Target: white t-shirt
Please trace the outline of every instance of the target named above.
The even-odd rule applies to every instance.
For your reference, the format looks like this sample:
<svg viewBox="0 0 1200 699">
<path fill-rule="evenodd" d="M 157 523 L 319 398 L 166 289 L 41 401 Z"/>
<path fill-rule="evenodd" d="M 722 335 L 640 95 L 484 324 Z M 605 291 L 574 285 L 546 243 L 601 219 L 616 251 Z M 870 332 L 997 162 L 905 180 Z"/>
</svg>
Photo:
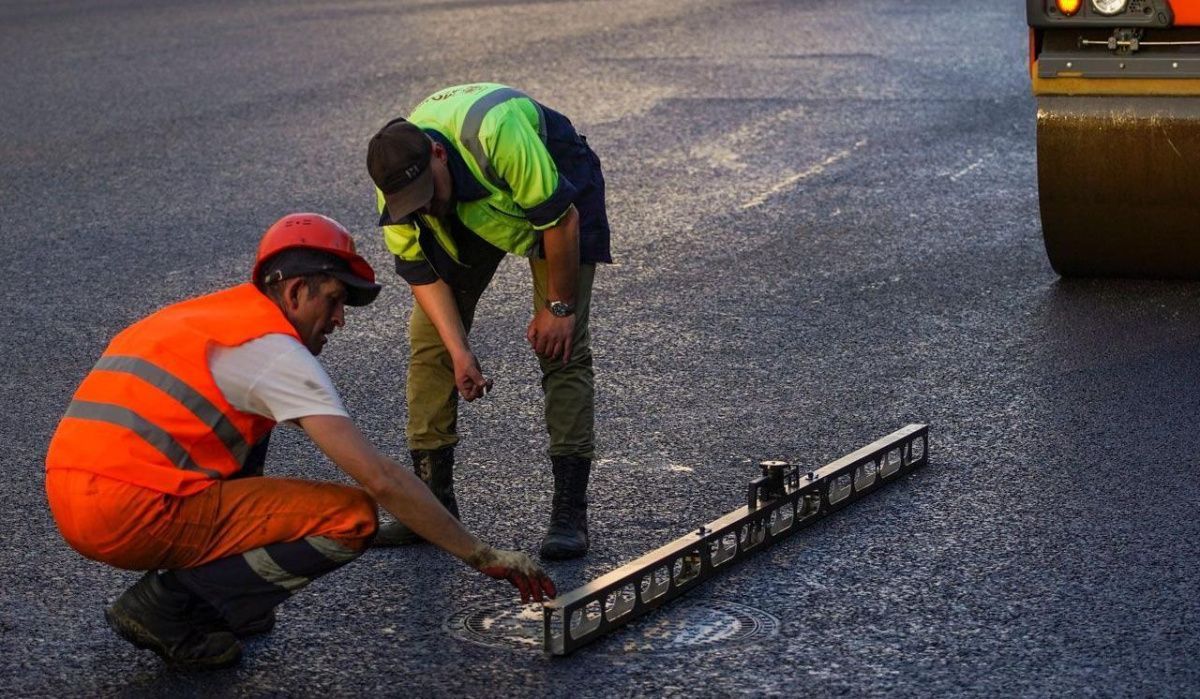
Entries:
<svg viewBox="0 0 1200 699">
<path fill-rule="evenodd" d="M 328 374 L 306 347 L 293 337 L 283 334 L 270 334 L 235 347 L 219 347 L 210 354 L 209 363 L 215 382 L 228 402 L 236 409 L 282 422 L 314 415 L 349 416 Z"/>
</svg>

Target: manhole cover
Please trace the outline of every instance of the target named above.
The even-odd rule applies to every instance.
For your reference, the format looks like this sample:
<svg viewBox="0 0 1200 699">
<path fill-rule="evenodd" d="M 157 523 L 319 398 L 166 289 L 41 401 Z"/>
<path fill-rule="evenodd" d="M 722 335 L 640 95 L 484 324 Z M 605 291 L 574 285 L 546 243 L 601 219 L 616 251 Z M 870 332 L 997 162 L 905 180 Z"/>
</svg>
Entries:
<svg viewBox="0 0 1200 699">
<path fill-rule="evenodd" d="M 668 605 L 610 634 L 613 641 L 605 645 L 607 652 L 640 653 L 666 653 L 710 647 L 724 648 L 753 642 L 775 635 L 780 627 L 778 619 L 760 610 L 736 603 L 716 600 L 702 601 L 697 600 Z M 450 634 L 462 640 L 495 648 L 541 650 L 543 646 L 542 610 L 538 604 L 514 608 L 470 607 L 453 615 L 446 621 L 445 628 Z"/>
</svg>

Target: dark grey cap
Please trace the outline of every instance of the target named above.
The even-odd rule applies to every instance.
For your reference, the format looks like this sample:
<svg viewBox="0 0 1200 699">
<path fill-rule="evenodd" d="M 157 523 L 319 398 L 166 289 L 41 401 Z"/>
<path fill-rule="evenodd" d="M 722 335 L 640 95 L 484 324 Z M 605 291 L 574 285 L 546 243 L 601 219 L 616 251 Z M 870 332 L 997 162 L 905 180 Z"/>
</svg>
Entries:
<svg viewBox="0 0 1200 699">
<path fill-rule="evenodd" d="M 406 223 L 412 213 L 426 205 L 433 198 L 434 186 L 430 164 L 432 152 L 432 141 L 419 127 L 401 118 L 388 123 L 374 135 L 368 145 L 367 166 L 371 177 L 384 196 L 389 220 L 381 220 L 381 223 Z"/>
</svg>

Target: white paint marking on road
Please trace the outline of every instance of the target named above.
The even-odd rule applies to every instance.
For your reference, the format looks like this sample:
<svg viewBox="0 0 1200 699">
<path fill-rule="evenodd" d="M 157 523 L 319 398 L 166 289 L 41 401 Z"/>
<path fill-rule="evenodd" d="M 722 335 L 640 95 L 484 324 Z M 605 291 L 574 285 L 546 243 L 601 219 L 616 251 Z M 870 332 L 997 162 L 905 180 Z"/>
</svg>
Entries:
<svg viewBox="0 0 1200 699">
<path fill-rule="evenodd" d="M 741 160 L 743 153 L 754 144 L 762 140 L 764 134 L 776 133 L 782 127 L 790 126 L 799 122 L 806 112 L 802 107 L 786 110 L 743 125 L 725 136 L 695 145 L 690 148 L 689 154 L 690 160 L 707 162 L 712 169 L 726 169 L 741 172 L 750 166 Z"/>
<path fill-rule="evenodd" d="M 669 465 L 669 470 L 677 472 L 685 472 L 690 473 L 695 472 L 693 468 L 687 466 L 675 464 Z"/>
<path fill-rule="evenodd" d="M 867 144 L 868 139 L 861 139 L 850 148 L 839 151 L 827 157 L 820 162 L 798 173 L 791 175 L 764 192 L 758 195 L 741 205 L 741 209 L 748 209 L 762 205 L 771 197 L 791 187 L 797 183 L 814 175 L 823 173 L 826 168 L 848 157 L 855 151 Z"/>
<path fill-rule="evenodd" d="M 958 172 L 950 176 L 951 181 L 958 181 L 959 179 L 982 165 L 983 159 L 981 158 Z"/>
</svg>

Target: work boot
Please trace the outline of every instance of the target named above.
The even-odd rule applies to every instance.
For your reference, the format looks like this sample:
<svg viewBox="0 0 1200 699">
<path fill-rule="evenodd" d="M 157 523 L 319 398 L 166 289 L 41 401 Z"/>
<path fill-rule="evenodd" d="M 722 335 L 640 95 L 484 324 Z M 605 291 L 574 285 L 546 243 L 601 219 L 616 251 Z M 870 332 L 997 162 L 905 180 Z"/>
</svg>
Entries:
<svg viewBox="0 0 1200 699">
<path fill-rule="evenodd" d="M 187 591 L 173 591 L 164 586 L 156 571 L 149 571 L 104 611 L 109 626 L 122 637 L 137 647 L 153 651 L 172 667 L 186 670 L 223 668 L 233 665 L 241 658 L 242 646 L 230 631 L 211 631 L 197 621 L 198 605 L 204 604 Z"/>
<path fill-rule="evenodd" d="M 270 609 L 267 613 L 260 617 L 248 621 L 238 627 L 230 629 L 236 638 L 243 639 L 270 632 L 273 628 L 276 622 L 276 614 L 274 609 Z"/>
<path fill-rule="evenodd" d="M 209 632 L 229 631 L 238 639 L 244 639 L 267 633 L 272 630 L 276 622 L 276 615 L 274 609 L 270 610 L 260 617 L 245 622 L 239 626 L 233 627 L 211 607 L 208 607 L 197 617 L 203 627 Z"/>
<path fill-rule="evenodd" d="M 444 447 L 436 450 L 412 450 L 411 455 L 414 472 L 428 487 L 445 508 L 457 519 L 459 514 L 456 498 L 453 489 L 454 447 Z M 414 544 L 424 540 L 400 521 L 389 521 L 380 525 L 372 545 L 376 547 L 391 547 Z"/>
<path fill-rule="evenodd" d="M 230 625 L 214 606 L 194 596 L 193 597 L 192 617 L 197 627 L 209 633 L 225 631 L 230 632 L 239 640 L 266 633 L 272 630 L 277 620 L 274 608 L 269 609 L 259 617 L 246 621 L 236 627 Z M 159 580 L 167 590 L 171 592 L 188 590 L 175 576 L 173 571 L 168 570 L 159 575 Z"/>
<path fill-rule="evenodd" d="M 551 457 L 554 479 L 554 492 L 550 524 L 541 546 L 540 554 L 543 558 L 557 560 L 576 558 L 584 555 L 589 547 L 587 524 L 587 498 L 586 493 L 589 477 L 591 461 L 585 458 L 570 456 Z"/>
</svg>

